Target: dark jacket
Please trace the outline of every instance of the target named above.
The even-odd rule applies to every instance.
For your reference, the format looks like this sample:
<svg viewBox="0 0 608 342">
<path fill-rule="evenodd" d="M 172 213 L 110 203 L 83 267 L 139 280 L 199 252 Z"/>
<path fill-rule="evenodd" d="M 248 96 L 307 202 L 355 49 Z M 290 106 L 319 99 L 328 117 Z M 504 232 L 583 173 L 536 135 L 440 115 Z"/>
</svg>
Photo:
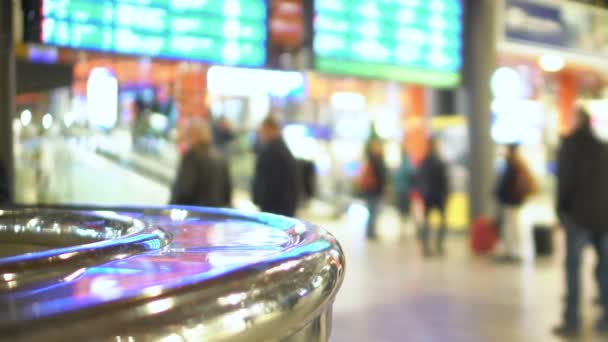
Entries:
<svg viewBox="0 0 608 342">
<path fill-rule="evenodd" d="M 515 190 L 518 177 L 522 176 L 518 171 L 516 164 L 512 158 L 508 158 L 506 161 L 506 165 L 505 169 L 503 173 L 500 177 L 496 187 L 495 193 L 498 200 L 500 204 L 510 206 L 519 206 L 523 204 L 524 198 L 518 195 Z"/>
<path fill-rule="evenodd" d="M 228 164 L 226 160 L 209 146 L 199 144 L 194 146 L 183 156 L 172 191 L 170 203 L 172 204 L 217 207 L 229 207 L 231 203 L 232 186 Z"/>
<path fill-rule="evenodd" d="M 298 178 L 296 161 L 282 139 L 277 139 L 260 147 L 256 164 L 252 190 L 254 203 L 258 205 L 262 211 L 277 214 L 294 217 L 297 204 L 298 192 Z"/>
<path fill-rule="evenodd" d="M 449 189 L 447 170 L 445 163 L 434 153 L 430 153 L 421 164 L 416 177 L 417 186 L 423 197 L 426 204 L 445 204 Z"/>
<path fill-rule="evenodd" d="M 608 211 L 607 207 L 608 201 L 608 146 L 599 141 L 593 136 L 590 128 L 586 126 L 579 129 L 563 141 L 559 154 L 558 169 L 558 189 L 557 210 L 560 217 L 566 216 L 585 229 L 598 232 L 608 232 Z"/>
<path fill-rule="evenodd" d="M 372 190 L 365 191 L 364 195 L 371 196 L 382 196 L 386 187 L 387 179 L 387 172 L 386 165 L 382 156 L 377 156 L 368 152 L 367 159 L 371 166 L 375 176 L 376 180 L 376 186 Z"/>
</svg>

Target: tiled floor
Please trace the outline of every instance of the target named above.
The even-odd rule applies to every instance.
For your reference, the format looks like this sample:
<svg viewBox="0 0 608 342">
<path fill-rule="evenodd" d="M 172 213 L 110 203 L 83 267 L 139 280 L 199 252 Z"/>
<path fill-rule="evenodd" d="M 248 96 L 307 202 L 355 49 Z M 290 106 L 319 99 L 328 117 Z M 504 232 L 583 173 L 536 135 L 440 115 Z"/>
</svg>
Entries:
<svg viewBox="0 0 608 342">
<path fill-rule="evenodd" d="M 319 222 L 337 236 L 343 245 L 347 258 L 346 278 L 335 305 L 332 341 L 338 342 L 347 341 L 562 341 L 551 336 L 551 329 L 560 318 L 563 287 L 560 251 L 551 259 L 517 265 L 496 264 L 489 258 L 469 256 L 466 237 L 454 236 L 449 238 L 447 256 L 425 260 L 420 257 L 417 244 L 412 237 L 402 239 L 397 236 L 397 218 L 389 212 L 382 218 L 381 240 L 371 243 L 363 240 L 363 222 L 353 214 L 339 221 Z M 583 313 L 586 325 L 583 337 L 574 341 L 608 341 L 608 336 L 595 336 L 591 326 L 600 312 L 591 303 L 596 291 L 591 275 L 591 269 L 594 263 L 592 251 L 588 251 L 584 280 L 586 289 Z M 556 240 L 559 245 L 561 237 L 558 233 Z"/>
</svg>

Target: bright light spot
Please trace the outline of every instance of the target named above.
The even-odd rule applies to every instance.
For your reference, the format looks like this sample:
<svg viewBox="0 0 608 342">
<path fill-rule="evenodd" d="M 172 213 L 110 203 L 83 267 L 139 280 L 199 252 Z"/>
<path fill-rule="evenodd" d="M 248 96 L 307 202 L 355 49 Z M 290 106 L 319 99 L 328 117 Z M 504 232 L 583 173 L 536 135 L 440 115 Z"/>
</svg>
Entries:
<svg viewBox="0 0 608 342">
<path fill-rule="evenodd" d="M 377 111 L 377 115 L 374 123 L 378 136 L 383 139 L 390 139 L 396 136 L 399 132 L 399 117 L 398 113 L 388 109 Z"/>
<path fill-rule="evenodd" d="M 225 316 L 224 321 L 224 331 L 231 332 L 236 332 L 243 331 L 248 326 L 242 316 L 243 315 L 241 312 L 237 312 L 232 314 Z"/>
<path fill-rule="evenodd" d="M 347 216 L 351 218 L 355 222 L 367 222 L 367 220 L 369 216 L 369 212 L 366 206 L 362 204 L 358 203 L 353 203 L 348 207 L 347 212 Z"/>
<path fill-rule="evenodd" d="M 352 92 L 336 92 L 331 96 L 330 103 L 334 109 L 345 110 L 363 110 L 366 104 L 366 100 L 363 94 Z"/>
<path fill-rule="evenodd" d="M 146 296 L 153 297 L 158 296 L 162 294 L 163 290 L 162 286 L 158 285 L 156 286 L 154 286 L 147 288 L 142 291 L 142 294 Z"/>
<path fill-rule="evenodd" d="M 313 288 L 318 288 L 323 284 L 324 278 L 321 276 L 319 275 L 315 277 L 312 282 Z"/>
<path fill-rule="evenodd" d="M 82 268 L 65 277 L 64 276 L 64 280 L 67 282 L 70 282 L 74 280 L 84 273 L 86 270 L 86 268 Z"/>
<path fill-rule="evenodd" d="M 501 67 L 494 72 L 490 81 L 490 85 L 494 98 L 501 99 L 520 99 L 524 97 L 524 84 L 522 79 L 518 72 L 512 68 L 508 67 Z"/>
<path fill-rule="evenodd" d="M 257 69 L 240 68 L 219 66 L 212 66 L 208 72 L 208 89 L 211 93 L 218 94 L 225 94 L 239 96 L 249 96 L 257 94 L 264 94 L 279 97 L 285 97 L 303 88 L 304 82 L 304 77 L 301 73 L 297 72 Z"/>
<path fill-rule="evenodd" d="M 345 41 L 333 35 L 320 33 L 315 39 L 314 44 L 314 48 L 316 52 L 323 52 L 327 53 L 339 49 L 343 49 L 345 46 Z"/>
<path fill-rule="evenodd" d="M 164 131 L 168 126 L 169 122 L 168 123 L 168 119 L 165 115 L 158 113 L 152 113 L 149 118 L 150 127 L 155 130 L 155 131 L 160 132 Z"/>
<path fill-rule="evenodd" d="M 184 340 L 181 336 L 175 333 L 173 333 L 165 337 L 160 340 L 162 342 L 183 342 Z"/>
<path fill-rule="evenodd" d="M 391 141 L 385 145 L 385 159 L 388 167 L 392 168 L 396 168 L 400 166 L 402 161 L 402 150 L 400 144 L 395 141 Z"/>
<path fill-rule="evenodd" d="M 305 125 L 292 124 L 284 127 L 282 134 L 290 150 L 295 157 L 307 160 L 313 160 L 317 153 L 317 142 L 312 136 L 309 130 Z"/>
<path fill-rule="evenodd" d="M 377 61 L 378 60 L 383 61 L 389 57 L 391 53 L 386 47 L 379 42 L 375 40 L 364 40 L 353 44 L 352 48 L 355 53 L 360 56 Z"/>
<path fill-rule="evenodd" d="M 87 109 L 88 119 L 92 126 L 104 128 L 111 128 L 115 125 L 118 118 L 118 82 L 116 78 L 109 69 L 103 68 L 94 68 L 90 74 L 87 83 Z"/>
<path fill-rule="evenodd" d="M 223 297 L 219 297 L 218 302 L 222 305 L 235 305 L 240 303 L 247 298 L 246 293 L 235 293 L 237 294 L 233 294 Z"/>
<path fill-rule="evenodd" d="M 608 99 L 602 99 L 600 100 L 591 100 L 586 102 L 585 106 L 588 110 L 591 116 L 592 130 L 596 138 L 604 142 L 608 142 Z"/>
<path fill-rule="evenodd" d="M 147 312 L 150 314 L 156 314 L 167 311 L 167 310 L 171 309 L 174 305 L 174 299 L 172 298 L 167 298 L 165 299 L 158 300 L 148 303 L 146 306 Z"/>
<path fill-rule="evenodd" d="M 60 255 L 59 256 L 60 259 L 65 260 L 77 254 L 76 252 L 73 252 L 69 253 L 64 253 Z"/>
<path fill-rule="evenodd" d="M 13 131 L 16 136 L 19 136 L 19 133 L 22 127 L 23 127 L 21 123 L 20 119 L 15 118 L 12 123 Z"/>
<path fill-rule="evenodd" d="M 496 110 L 492 113 L 495 117 L 491 130 L 491 135 L 494 141 L 501 144 L 519 143 L 526 144 L 538 144 L 542 138 L 542 132 L 545 115 L 544 109 L 540 103 L 529 100 L 499 100 L 495 99 L 492 108 Z"/>
<path fill-rule="evenodd" d="M 558 72 L 564 68 L 566 63 L 564 58 L 560 56 L 554 55 L 542 55 L 539 60 L 539 64 L 544 71 L 549 72 Z"/>
<path fill-rule="evenodd" d="M 363 15 L 367 18 L 375 18 L 379 16 L 380 14 L 377 4 L 373 2 L 368 2 L 364 5 L 360 6 L 359 11 L 359 13 Z"/>
<path fill-rule="evenodd" d="M 229 42 L 224 45 L 223 53 L 223 57 L 227 62 L 234 63 L 238 62 L 241 52 L 240 54 L 240 49 L 238 43 L 234 42 Z"/>
<path fill-rule="evenodd" d="M 177 209 L 172 209 L 170 212 L 170 217 L 172 221 L 183 221 L 188 216 L 188 212 L 187 210 Z"/>
<path fill-rule="evenodd" d="M 23 127 L 25 127 L 31 123 L 32 117 L 32 113 L 30 110 L 26 109 L 27 110 L 22 111 L 20 116 L 20 120 Z"/>
<path fill-rule="evenodd" d="M 187 341 L 190 341 L 201 340 L 203 335 L 207 329 L 206 328 L 203 324 L 199 324 L 194 327 L 190 328 L 183 328 L 183 334 Z"/>
<path fill-rule="evenodd" d="M 102 277 L 98 277 L 93 279 L 90 286 L 90 292 L 94 295 L 106 300 L 118 298 L 122 294 L 122 290 L 118 286 L 118 282 L 115 280 Z"/>
<path fill-rule="evenodd" d="M 6 273 L 4 274 L 3 275 L 3 279 L 6 281 L 10 281 L 15 279 L 16 278 L 16 274 L 12 273 Z"/>
<path fill-rule="evenodd" d="M 225 38 L 236 39 L 238 38 L 241 30 L 240 23 L 238 20 L 233 19 L 229 19 L 225 22 L 224 27 L 224 36 Z"/>
<path fill-rule="evenodd" d="M 328 153 L 324 152 L 320 154 L 316 158 L 315 162 L 316 170 L 317 170 L 319 174 L 323 175 L 331 171 L 332 162 L 331 158 Z"/>
<path fill-rule="evenodd" d="M 380 28 L 378 23 L 374 22 L 366 22 L 360 25 L 360 31 L 363 36 L 368 38 L 372 38 L 377 37 L 380 33 Z"/>
<path fill-rule="evenodd" d="M 69 112 L 64 115 L 64 123 L 67 128 L 71 127 L 74 122 L 74 115 L 70 112 Z"/>
<path fill-rule="evenodd" d="M 42 124 L 44 129 L 48 130 L 53 124 L 53 117 L 50 113 L 46 113 L 43 117 L 42 120 Z"/>
<path fill-rule="evenodd" d="M 239 16 L 241 12 L 241 8 L 238 0 L 234 0 L 230 1 L 230 0 L 224 2 L 224 14 L 228 17 L 237 17 Z"/>
</svg>

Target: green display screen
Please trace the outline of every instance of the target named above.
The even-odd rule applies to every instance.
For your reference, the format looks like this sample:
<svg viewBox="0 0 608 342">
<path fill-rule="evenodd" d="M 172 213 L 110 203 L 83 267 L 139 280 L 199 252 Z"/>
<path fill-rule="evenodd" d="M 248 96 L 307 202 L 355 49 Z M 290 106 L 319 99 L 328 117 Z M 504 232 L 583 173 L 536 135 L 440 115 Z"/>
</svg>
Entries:
<svg viewBox="0 0 608 342">
<path fill-rule="evenodd" d="M 436 87 L 453 87 L 459 83 L 460 78 L 462 39 L 462 0 L 333 0 L 333 1 L 315 1 L 315 36 L 314 40 L 315 66 L 317 70 L 330 73 L 378 78 L 423 84 Z"/>
<path fill-rule="evenodd" d="M 42 43 L 66 47 L 88 49 L 111 52 L 202 61 L 245 66 L 263 66 L 266 61 L 266 23 L 267 9 L 265 0 L 117 0 L 109 1 L 87 0 L 42 0 L 40 39 Z"/>
</svg>

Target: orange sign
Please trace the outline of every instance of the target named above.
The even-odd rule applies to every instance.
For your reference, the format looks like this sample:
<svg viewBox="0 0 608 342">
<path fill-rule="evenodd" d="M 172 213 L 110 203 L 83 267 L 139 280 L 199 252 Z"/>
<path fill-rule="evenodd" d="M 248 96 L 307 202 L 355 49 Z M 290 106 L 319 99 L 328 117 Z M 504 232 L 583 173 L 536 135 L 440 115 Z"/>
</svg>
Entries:
<svg viewBox="0 0 608 342">
<path fill-rule="evenodd" d="M 272 43 L 278 46 L 282 46 L 292 48 L 299 46 L 302 42 L 304 37 L 304 25 L 303 18 L 304 14 L 302 0 L 271 0 L 270 25 L 270 39 Z"/>
</svg>

